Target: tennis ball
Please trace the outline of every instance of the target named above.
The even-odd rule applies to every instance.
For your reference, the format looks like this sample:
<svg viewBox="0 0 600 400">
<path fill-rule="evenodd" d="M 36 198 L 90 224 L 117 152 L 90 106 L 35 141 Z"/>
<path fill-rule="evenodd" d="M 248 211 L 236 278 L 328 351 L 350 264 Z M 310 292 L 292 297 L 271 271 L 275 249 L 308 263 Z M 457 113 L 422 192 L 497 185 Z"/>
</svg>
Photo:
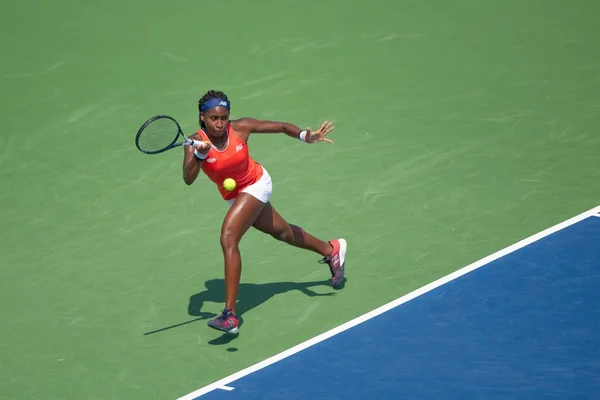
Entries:
<svg viewBox="0 0 600 400">
<path fill-rule="evenodd" d="M 236 186 L 236 182 L 235 180 L 231 178 L 226 178 L 223 183 L 223 187 L 227 190 L 230 191 L 234 190 Z"/>
</svg>

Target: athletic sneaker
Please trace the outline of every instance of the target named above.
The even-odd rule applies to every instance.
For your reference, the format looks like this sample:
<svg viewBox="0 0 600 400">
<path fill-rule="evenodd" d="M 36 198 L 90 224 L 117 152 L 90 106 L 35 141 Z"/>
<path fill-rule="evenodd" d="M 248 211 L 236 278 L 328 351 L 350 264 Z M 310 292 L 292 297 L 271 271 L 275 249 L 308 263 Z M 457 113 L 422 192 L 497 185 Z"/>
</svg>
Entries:
<svg viewBox="0 0 600 400">
<path fill-rule="evenodd" d="M 224 309 L 221 315 L 213 319 L 208 322 L 208 326 L 218 330 L 226 332 L 232 334 L 237 334 L 239 326 L 239 321 L 238 317 L 233 314 L 230 310 Z"/>
<path fill-rule="evenodd" d="M 328 264 L 329 266 L 332 277 L 332 287 L 337 289 L 343 287 L 343 282 L 345 270 L 345 258 L 347 247 L 347 242 L 343 239 L 338 239 L 329 241 L 333 248 L 333 253 L 328 257 L 324 258 L 319 262 Z"/>
</svg>

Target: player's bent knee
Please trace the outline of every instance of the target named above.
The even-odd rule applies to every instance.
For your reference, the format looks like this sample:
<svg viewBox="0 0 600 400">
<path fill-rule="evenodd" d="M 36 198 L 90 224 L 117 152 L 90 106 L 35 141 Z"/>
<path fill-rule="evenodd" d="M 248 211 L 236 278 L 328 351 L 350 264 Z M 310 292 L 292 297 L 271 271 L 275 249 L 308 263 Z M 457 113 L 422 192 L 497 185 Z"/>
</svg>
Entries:
<svg viewBox="0 0 600 400">
<path fill-rule="evenodd" d="M 288 225 L 287 229 L 283 229 L 272 233 L 271 235 L 276 239 L 287 243 L 293 243 L 294 241 L 294 235 L 292 230 Z"/>
<path fill-rule="evenodd" d="M 239 244 L 239 240 L 232 230 L 226 229 L 221 233 L 220 240 L 221 246 L 225 249 L 236 247 Z"/>
<path fill-rule="evenodd" d="M 288 236 L 285 231 L 281 231 L 279 232 L 275 232 L 271 234 L 272 237 L 279 241 L 287 242 L 289 240 L 288 237 Z"/>
</svg>

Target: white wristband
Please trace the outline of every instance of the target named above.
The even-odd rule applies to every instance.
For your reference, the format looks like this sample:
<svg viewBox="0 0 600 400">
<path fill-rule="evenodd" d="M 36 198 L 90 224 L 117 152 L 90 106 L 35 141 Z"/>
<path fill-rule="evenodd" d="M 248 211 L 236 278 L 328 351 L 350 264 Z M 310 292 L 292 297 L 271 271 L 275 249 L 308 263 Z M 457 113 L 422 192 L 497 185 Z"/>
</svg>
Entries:
<svg viewBox="0 0 600 400">
<path fill-rule="evenodd" d="M 304 131 L 300 132 L 299 137 L 298 136 L 299 140 L 300 140 L 306 143 L 307 143 L 306 138 L 307 131 L 306 130 L 302 130 Z"/>
<path fill-rule="evenodd" d="M 195 158 L 201 161 L 205 159 L 207 156 L 207 154 L 203 154 L 201 153 L 196 149 L 194 149 L 194 154 Z"/>
</svg>

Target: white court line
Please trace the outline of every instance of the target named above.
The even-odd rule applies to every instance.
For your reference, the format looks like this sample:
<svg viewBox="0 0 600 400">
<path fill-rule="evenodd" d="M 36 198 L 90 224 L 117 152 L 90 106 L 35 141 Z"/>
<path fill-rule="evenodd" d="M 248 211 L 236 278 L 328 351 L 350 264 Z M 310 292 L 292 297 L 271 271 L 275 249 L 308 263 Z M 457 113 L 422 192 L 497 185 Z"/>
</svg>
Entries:
<svg viewBox="0 0 600 400">
<path fill-rule="evenodd" d="M 221 389 L 228 384 L 277 362 L 364 322 L 445 284 L 479 268 L 526 246 L 591 216 L 600 213 L 600 205 L 594 208 L 520 241 L 480 260 L 475 262 L 418 289 L 367 313 L 278 354 L 240 371 L 179 398 L 178 400 L 191 400 L 217 389 Z"/>
</svg>

